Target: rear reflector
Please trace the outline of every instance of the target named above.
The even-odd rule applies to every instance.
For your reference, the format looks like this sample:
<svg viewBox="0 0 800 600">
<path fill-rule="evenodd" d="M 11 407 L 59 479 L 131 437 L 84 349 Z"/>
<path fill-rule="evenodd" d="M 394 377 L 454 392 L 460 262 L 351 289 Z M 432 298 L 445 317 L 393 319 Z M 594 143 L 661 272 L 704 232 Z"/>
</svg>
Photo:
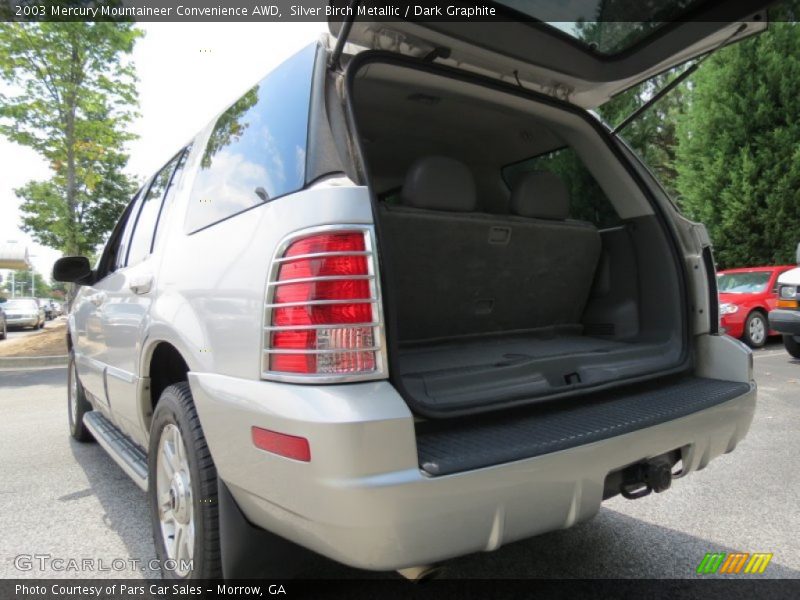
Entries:
<svg viewBox="0 0 800 600">
<path fill-rule="evenodd" d="M 290 242 L 282 253 L 276 256 L 268 285 L 264 341 L 264 377 L 269 378 L 273 375 L 292 374 L 292 382 L 303 382 L 300 376 L 308 376 L 308 382 L 335 382 L 337 376 L 373 378 L 382 371 L 381 344 L 382 339 L 379 304 L 379 290 L 369 228 L 346 229 L 340 231 L 327 231 L 302 235 Z"/>
<path fill-rule="evenodd" d="M 305 462 L 309 462 L 311 458 L 309 444 L 306 438 L 285 434 L 253 426 L 251 429 L 253 443 L 258 448 L 277 455 L 296 460 Z"/>
</svg>

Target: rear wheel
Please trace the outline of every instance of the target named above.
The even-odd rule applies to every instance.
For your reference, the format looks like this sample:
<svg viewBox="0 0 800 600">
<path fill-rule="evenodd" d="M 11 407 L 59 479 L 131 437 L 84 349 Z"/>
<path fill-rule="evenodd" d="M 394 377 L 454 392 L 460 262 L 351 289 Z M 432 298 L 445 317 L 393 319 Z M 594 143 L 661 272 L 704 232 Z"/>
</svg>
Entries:
<svg viewBox="0 0 800 600">
<path fill-rule="evenodd" d="M 84 423 L 84 415 L 92 409 L 91 405 L 86 398 L 85 393 L 77 374 L 74 355 L 70 354 L 68 366 L 68 416 L 70 433 L 73 438 L 81 442 L 89 442 L 94 440 L 93 436 Z"/>
<path fill-rule="evenodd" d="M 790 355 L 795 358 L 800 359 L 800 343 L 795 336 L 788 335 L 784 335 L 783 340 L 785 348 Z"/>
<path fill-rule="evenodd" d="M 745 322 L 744 327 L 743 339 L 751 348 L 760 348 L 764 346 L 767 340 L 768 334 L 768 329 L 767 318 L 762 312 L 755 310 L 749 314 Z"/>
<path fill-rule="evenodd" d="M 221 568 L 216 470 L 205 440 L 195 408 L 188 383 L 183 382 L 166 388 L 159 398 L 152 420 L 148 458 L 150 509 L 157 557 L 161 561 L 163 577 L 173 579 L 212 579 L 221 577 Z"/>
</svg>

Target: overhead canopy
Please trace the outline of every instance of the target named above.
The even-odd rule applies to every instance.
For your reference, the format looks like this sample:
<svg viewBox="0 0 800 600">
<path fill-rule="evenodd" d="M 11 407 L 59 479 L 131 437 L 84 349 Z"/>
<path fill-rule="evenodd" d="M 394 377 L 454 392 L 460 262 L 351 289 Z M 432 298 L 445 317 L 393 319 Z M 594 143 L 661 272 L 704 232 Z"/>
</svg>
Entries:
<svg viewBox="0 0 800 600">
<path fill-rule="evenodd" d="M 28 254 L 27 248 L 23 245 L 15 243 L 0 243 L 0 268 L 7 269 L 21 270 L 30 268 L 31 264 Z"/>
</svg>

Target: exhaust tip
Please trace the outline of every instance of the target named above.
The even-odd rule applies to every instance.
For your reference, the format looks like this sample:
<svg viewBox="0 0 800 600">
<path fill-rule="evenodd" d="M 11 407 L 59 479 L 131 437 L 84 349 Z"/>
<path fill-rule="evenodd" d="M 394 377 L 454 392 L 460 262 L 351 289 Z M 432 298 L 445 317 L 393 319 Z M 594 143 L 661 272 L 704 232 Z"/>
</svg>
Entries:
<svg viewBox="0 0 800 600">
<path fill-rule="evenodd" d="M 431 565 L 422 565 L 397 570 L 397 573 L 406 579 L 413 582 L 418 583 L 435 579 L 440 578 L 443 572 L 442 567 Z"/>
</svg>

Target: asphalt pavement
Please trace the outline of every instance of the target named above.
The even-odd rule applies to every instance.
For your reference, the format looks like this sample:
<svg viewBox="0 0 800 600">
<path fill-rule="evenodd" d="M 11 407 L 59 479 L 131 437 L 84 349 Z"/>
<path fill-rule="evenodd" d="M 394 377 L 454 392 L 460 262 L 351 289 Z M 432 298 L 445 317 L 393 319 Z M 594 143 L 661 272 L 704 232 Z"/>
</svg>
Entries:
<svg viewBox="0 0 800 600">
<path fill-rule="evenodd" d="M 25 337 L 40 331 L 39 329 L 23 328 L 13 327 L 15 328 L 9 328 L 7 332 L 8 338 L 9 340 L 14 339 Z M 47 321 L 45 324 L 45 329 L 53 326 L 55 322 L 53 321 Z"/>
<path fill-rule="evenodd" d="M 702 471 L 674 482 L 672 490 L 633 501 L 618 497 L 607 501 L 593 520 L 568 529 L 511 544 L 491 553 L 480 553 L 449 561 L 445 566 L 449 577 L 480 578 L 641 578 L 690 578 L 706 552 L 770 552 L 775 554 L 764 577 L 800 578 L 800 513 L 798 509 L 800 434 L 800 361 L 791 359 L 780 344 L 772 344 L 756 353 L 755 366 L 759 389 L 758 407 L 750 433 L 733 453 L 719 458 Z M 143 567 L 154 555 L 146 497 L 96 444 L 79 444 L 70 439 L 67 432 L 65 368 L 0 372 L 0 577 L 139 577 L 157 575 Z M 24 560 L 29 555 L 49 555 L 55 558 L 89 557 L 102 561 L 107 570 L 81 573 L 39 567 L 36 559 Z M 320 558 L 312 573 L 319 577 L 354 577 L 362 574 Z"/>
</svg>

